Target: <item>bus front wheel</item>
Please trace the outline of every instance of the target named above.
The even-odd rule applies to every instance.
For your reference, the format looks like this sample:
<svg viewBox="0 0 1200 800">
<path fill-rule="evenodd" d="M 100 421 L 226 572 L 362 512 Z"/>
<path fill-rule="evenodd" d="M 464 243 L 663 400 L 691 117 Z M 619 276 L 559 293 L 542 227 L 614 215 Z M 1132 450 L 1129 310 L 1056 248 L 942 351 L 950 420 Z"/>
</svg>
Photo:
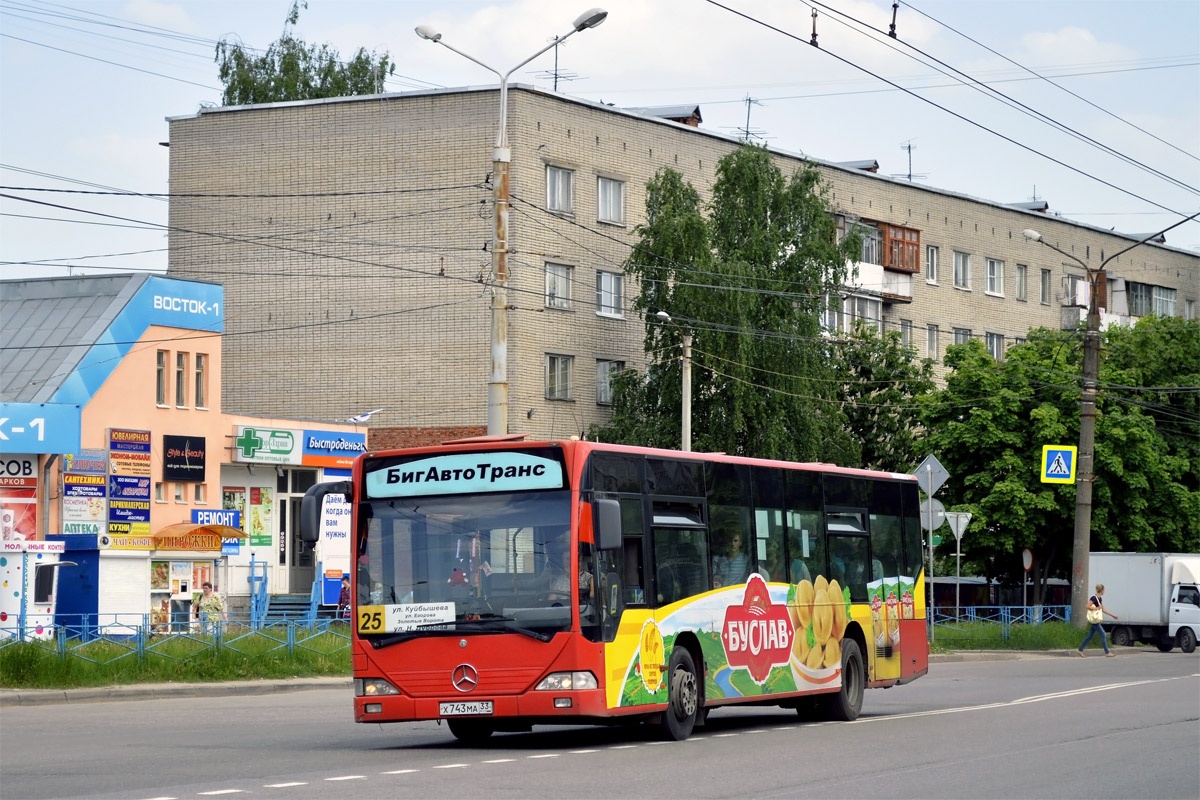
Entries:
<svg viewBox="0 0 1200 800">
<path fill-rule="evenodd" d="M 672 650 L 667 673 L 668 701 L 667 708 L 662 714 L 661 729 L 667 739 L 677 741 L 685 740 L 691 735 L 697 720 L 700 696 L 696 668 L 690 652 L 685 647 L 677 647 Z"/>
<path fill-rule="evenodd" d="M 841 689 L 836 693 L 821 696 L 822 709 L 827 718 L 839 721 L 853 721 L 858 717 L 861 710 L 865 685 L 865 675 L 862 658 L 857 642 L 848 638 L 842 641 Z"/>
</svg>

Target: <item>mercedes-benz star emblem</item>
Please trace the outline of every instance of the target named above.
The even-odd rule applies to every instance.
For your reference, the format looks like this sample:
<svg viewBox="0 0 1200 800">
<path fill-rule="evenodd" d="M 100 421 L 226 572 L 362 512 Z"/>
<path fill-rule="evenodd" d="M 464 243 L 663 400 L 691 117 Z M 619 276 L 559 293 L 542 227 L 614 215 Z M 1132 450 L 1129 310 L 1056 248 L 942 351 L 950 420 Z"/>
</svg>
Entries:
<svg viewBox="0 0 1200 800">
<path fill-rule="evenodd" d="M 466 693 L 471 691 L 478 685 L 478 672 L 474 667 L 468 664 L 460 664 L 453 669 L 452 674 L 452 684 L 458 691 Z"/>
</svg>

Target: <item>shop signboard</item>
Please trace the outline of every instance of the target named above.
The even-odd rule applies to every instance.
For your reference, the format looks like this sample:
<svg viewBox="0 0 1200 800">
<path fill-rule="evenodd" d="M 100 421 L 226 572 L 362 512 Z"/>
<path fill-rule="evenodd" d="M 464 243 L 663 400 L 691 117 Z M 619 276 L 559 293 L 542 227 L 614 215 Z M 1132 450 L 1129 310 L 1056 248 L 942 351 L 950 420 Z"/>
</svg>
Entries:
<svg viewBox="0 0 1200 800">
<path fill-rule="evenodd" d="M 73 452 L 79 449 L 81 437 L 81 405 L 73 403 L 16 403 L 2 402 L 0 406 L 0 454 L 45 454 Z"/>
<path fill-rule="evenodd" d="M 348 469 L 357 455 L 366 451 L 366 433 L 355 433 L 314 430 L 304 430 L 303 435 L 302 465 Z"/>
<path fill-rule="evenodd" d="M 37 455 L 0 455 L 0 538 L 5 542 L 31 540 L 37 537 Z"/>
<path fill-rule="evenodd" d="M 113 475 L 108 478 L 109 488 L 109 522 L 150 523 L 150 478 L 145 477 Z"/>
<path fill-rule="evenodd" d="M 107 519 L 107 477 L 102 474 L 85 474 L 70 472 L 63 474 L 63 493 L 61 505 L 63 534 L 99 535 L 104 532 Z"/>
<path fill-rule="evenodd" d="M 234 461 L 241 463 L 261 463 L 298 465 L 302 464 L 302 454 L 303 431 L 297 430 L 263 428 L 248 426 L 237 426 L 234 440 L 233 453 Z"/>
<path fill-rule="evenodd" d="M 205 478 L 205 467 L 206 459 L 205 436 L 196 436 L 163 435 L 163 480 L 179 482 L 203 482 Z"/>
<path fill-rule="evenodd" d="M 322 602 L 326 605 L 336 605 L 340 595 L 342 573 L 348 574 L 351 562 L 351 506 L 341 493 L 333 493 L 325 496 L 319 531 L 319 544 L 322 562 L 325 568 L 322 587 Z M 350 471 L 341 469 L 325 469 L 323 474 L 324 480 L 350 479 Z"/>
<path fill-rule="evenodd" d="M 108 430 L 110 472 L 114 474 L 140 476 L 151 476 L 151 431 L 128 430 L 112 428 Z"/>
</svg>

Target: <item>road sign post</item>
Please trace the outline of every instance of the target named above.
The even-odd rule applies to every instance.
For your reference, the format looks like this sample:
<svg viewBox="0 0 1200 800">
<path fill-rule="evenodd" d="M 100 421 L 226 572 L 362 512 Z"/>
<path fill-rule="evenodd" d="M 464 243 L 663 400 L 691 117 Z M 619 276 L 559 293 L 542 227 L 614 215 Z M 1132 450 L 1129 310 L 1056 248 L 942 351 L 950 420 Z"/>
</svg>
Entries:
<svg viewBox="0 0 1200 800">
<path fill-rule="evenodd" d="M 934 640 L 934 628 L 936 620 L 933 577 L 934 553 L 935 543 L 933 533 L 944 521 L 944 508 L 940 502 L 933 499 L 932 495 L 941 487 L 949 476 L 948 472 L 933 454 L 928 454 L 912 474 L 916 477 L 920 487 L 926 494 L 928 499 L 922 503 L 921 512 L 922 525 L 928 532 L 929 542 L 928 591 L 926 601 L 926 611 L 929 621 L 929 637 L 931 645 Z M 934 522 L 935 511 L 940 512 L 936 526 Z M 935 510 L 934 503 L 938 504 Z"/>
<path fill-rule="evenodd" d="M 960 598 L 961 570 L 961 538 L 972 516 L 971 512 L 946 512 L 945 516 L 956 538 L 956 619 L 961 615 Z"/>
</svg>

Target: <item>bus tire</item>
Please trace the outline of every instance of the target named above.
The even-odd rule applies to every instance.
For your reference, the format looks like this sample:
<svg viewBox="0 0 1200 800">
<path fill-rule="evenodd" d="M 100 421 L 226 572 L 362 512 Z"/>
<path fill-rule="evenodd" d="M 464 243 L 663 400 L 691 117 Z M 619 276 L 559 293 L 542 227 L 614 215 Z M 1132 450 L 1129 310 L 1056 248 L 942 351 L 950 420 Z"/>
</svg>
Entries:
<svg viewBox="0 0 1200 800">
<path fill-rule="evenodd" d="M 862 658 L 856 641 L 848 638 L 842 641 L 841 688 L 837 693 L 822 695 L 820 699 L 824 716 L 829 719 L 839 721 L 853 721 L 858 717 L 861 710 L 865 685 L 865 675 Z"/>
<path fill-rule="evenodd" d="M 668 693 L 667 708 L 663 711 L 660 726 L 665 739 L 675 741 L 685 741 L 691 734 L 697 721 L 700 697 L 696 668 L 690 652 L 684 647 L 674 647 L 670 658 L 666 677 Z"/>
<path fill-rule="evenodd" d="M 447 723 L 449 730 L 456 739 L 466 744 L 476 744 L 482 742 L 490 737 L 496 728 L 490 723 L 485 721 L 466 719 L 449 719 Z"/>
</svg>

